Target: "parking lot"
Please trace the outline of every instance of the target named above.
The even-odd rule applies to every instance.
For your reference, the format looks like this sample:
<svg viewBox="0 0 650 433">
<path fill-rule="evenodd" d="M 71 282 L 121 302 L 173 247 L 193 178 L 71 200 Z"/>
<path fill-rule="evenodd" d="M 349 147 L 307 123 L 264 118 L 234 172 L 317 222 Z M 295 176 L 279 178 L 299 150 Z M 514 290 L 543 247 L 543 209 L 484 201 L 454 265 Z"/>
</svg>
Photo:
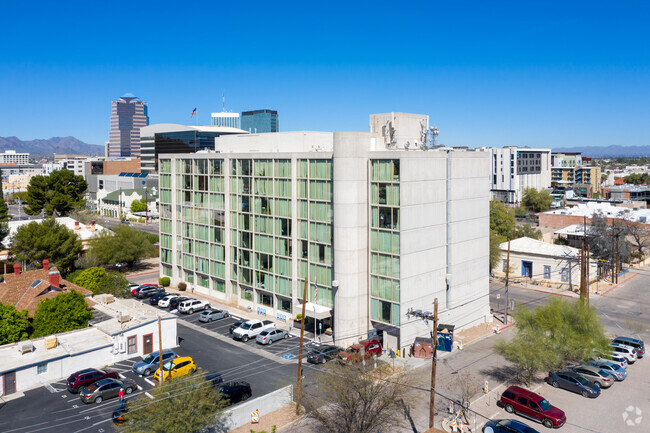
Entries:
<svg viewBox="0 0 650 433">
<path fill-rule="evenodd" d="M 555 388 L 544 382 L 534 382 L 530 387 L 524 386 L 545 398 L 553 405 L 564 411 L 567 417 L 567 422 L 560 430 L 566 433 L 607 432 L 647 432 L 650 421 L 650 399 L 647 394 L 650 387 L 650 360 L 647 355 L 627 368 L 628 376 L 623 382 L 616 382 L 610 388 L 601 390 L 600 396 L 594 399 L 585 398 L 578 394 L 559 388 Z M 513 418 L 522 421 L 541 432 L 551 431 L 540 424 L 515 414 L 510 414 L 496 404 L 497 397 L 506 388 L 500 388 L 483 397 L 472 405 L 473 409 L 493 419 Z"/>
<path fill-rule="evenodd" d="M 222 373 L 224 381 L 243 380 L 251 384 L 253 399 L 295 382 L 299 338 L 294 335 L 287 339 L 263 346 L 252 339 L 245 343 L 231 339 L 228 327 L 238 320 L 238 316 L 218 320 L 211 323 L 202 323 L 198 321 L 200 313 L 189 315 L 179 314 L 178 328 L 179 346 L 173 350 L 180 356 L 191 356 L 201 371 Z M 16 433 L 33 432 L 101 432 L 115 431 L 110 418 L 112 413 L 119 405 L 117 399 L 108 400 L 98 404 L 83 404 L 77 394 L 71 394 L 66 389 L 64 379 L 49 385 L 25 392 L 24 397 L 8 401 L 0 407 L 0 431 Z M 138 386 L 138 390 L 127 397 L 127 400 L 149 392 L 156 385 L 156 380 L 151 376 L 147 378 L 134 374 L 131 370 L 133 364 L 139 357 L 108 367 L 119 372 L 121 376 L 134 380 Z M 322 367 L 306 364 L 305 375 L 308 383 L 311 369 L 317 369 Z M 312 342 L 305 342 L 304 357 Z"/>
</svg>

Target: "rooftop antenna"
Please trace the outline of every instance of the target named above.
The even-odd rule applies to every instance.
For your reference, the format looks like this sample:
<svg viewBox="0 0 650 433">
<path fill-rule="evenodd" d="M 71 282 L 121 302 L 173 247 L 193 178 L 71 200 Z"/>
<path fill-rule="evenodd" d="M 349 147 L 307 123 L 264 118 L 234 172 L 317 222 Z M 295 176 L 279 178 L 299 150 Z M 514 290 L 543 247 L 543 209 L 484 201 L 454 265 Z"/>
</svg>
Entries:
<svg viewBox="0 0 650 433">
<path fill-rule="evenodd" d="M 223 112 L 227 111 L 225 109 L 225 92 L 222 92 L 222 112 Z"/>
</svg>

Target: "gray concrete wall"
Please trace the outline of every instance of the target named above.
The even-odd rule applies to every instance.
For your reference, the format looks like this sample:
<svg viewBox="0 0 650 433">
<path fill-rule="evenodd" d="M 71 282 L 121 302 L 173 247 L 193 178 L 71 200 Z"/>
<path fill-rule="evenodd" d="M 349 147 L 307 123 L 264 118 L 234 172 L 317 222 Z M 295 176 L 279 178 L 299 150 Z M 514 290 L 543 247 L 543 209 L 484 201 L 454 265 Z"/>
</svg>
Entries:
<svg viewBox="0 0 650 433">
<path fill-rule="evenodd" d="M 238 405 L 231 409 L 224 411 L 223 431 L 228 431 L 244 425 L 249 425 L 255 430 L 255 425 L 251 423 L 251 412 L 258 409 L 260 417 L 266 415 L 289 404 L 293 403 L 293 386 L 289 385 L 285 387 L 265 395 L 245 402 Z"/>
</svg>

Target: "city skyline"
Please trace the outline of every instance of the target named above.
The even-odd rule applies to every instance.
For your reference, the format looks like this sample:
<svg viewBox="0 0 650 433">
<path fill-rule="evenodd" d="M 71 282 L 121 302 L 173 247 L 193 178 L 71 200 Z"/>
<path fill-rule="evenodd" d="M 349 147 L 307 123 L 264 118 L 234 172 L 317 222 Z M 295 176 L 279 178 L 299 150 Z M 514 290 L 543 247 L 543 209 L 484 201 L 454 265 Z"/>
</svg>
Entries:
<svg viewBox="0 0 650 433">
<path fill-rule="evenodd" d="M 0 90 L 4 97 L 0 112 L 0 136 L 17 136 L 24 140 L 72 135 L 86 142 L 100 145 L 109 139 L 111 101 L 130 91 L 149 103 L 151 123 L 210 124 L 210 113 L 221 111 L 224 91 L 227 111 L 237 112 L 267 108 L 281 112 L 284 131 L 368 131 L 368 114 L 394 111 L 429 114 L 432 125 L 439 126 L 441 145 L 558 147 L 650 144 L 650 130 L 644 126 L 650 90 L 646 77 L 650 67 L 650 57 L 644 45 L 649 35 L 642 20 L 650 7 L 642 2 L 630 2 L 627 8 L 613 9 L 605 2 L 547 3 L 527 6 L 516 2 L 445 4 L 422 3 L 399 9 L 387 1 L 366 5 L 334 2 L 325 9 L 298 3 L 281 7 L 257 2 L 243 15 L 238 5 L 201 2 L 191 9 L 174 9 L 175 32 L 165 29 L 171 3 L 139 4 L 116 2 L 114 8 L 105 10 L 99 5 L 63 8 L 42 1 L 36 9 L 17 4 L 4 5 L 7 24 L 0 62 Z M 109 31 L 123 21 L 142 22 L 140 37 L 147 41 L 132 50 L 133 33 Z M 189 117 L 195 106 L 198 115 Z"/>
</svg>

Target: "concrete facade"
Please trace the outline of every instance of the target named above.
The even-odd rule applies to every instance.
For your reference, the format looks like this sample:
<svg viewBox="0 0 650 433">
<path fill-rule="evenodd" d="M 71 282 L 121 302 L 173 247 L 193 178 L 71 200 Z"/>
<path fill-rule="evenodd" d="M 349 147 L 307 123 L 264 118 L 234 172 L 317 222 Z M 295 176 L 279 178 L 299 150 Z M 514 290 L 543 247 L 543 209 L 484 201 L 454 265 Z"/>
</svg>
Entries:
<svg viewBox="0 0 650 433">
<path fill-rule="evenodd" d="M 489 315 L 488 292 L 489 218 L 488 153 L 447 149 L 429 150 L 414 146 L 428 126 L 426 116 L 387 113 L 372 129 L 388 118 L 405 129 L 387 137 L 379 133 L 340 133 L 300 132 L 217 137 L 214 152 L 160 156 L 161 274 L 170 276 L 174 283 L 189 281 L 197 292 L 282 320 L 291 320 L 302 305 L 304 278 L 309 279 L 306 315 L 312 319 L 325 319 L 339 345 L 365 338 L 373 330 L 382 330 L 391 347 L 407 347 L 416 336 L 429 336 L 426 323 L 409 324 L 408 309 L 433 310 L 434 297 L 439 299 L 441 323 L 455 324 L 457 330 L 482 322 Z"/>
</svg>

